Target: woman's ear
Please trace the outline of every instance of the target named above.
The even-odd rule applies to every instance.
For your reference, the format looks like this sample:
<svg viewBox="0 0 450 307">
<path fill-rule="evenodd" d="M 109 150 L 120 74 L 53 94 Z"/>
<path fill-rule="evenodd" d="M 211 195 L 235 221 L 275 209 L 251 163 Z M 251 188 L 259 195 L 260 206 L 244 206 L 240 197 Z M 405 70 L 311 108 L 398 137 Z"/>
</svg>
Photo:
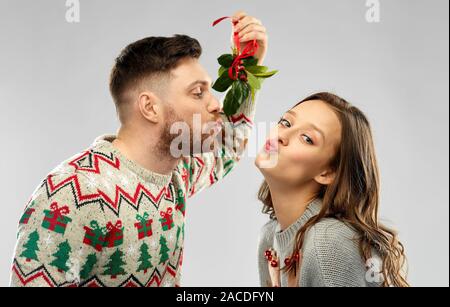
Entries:
<svg viewBox="0 0 450 307">
<path fill-rule="evenodd" d="M 139 96 L 138 101 L 138 105 L 141 115 L 148 120 L 153 123 L 157 124 L 161 120 L 162 112 L 158 97 L 152 92 L 142 92 Z"/>
<path fill-rule="evenodd" d="M 322 185 L 330 185 L 334 180 L 336 176 L 336 171 L 332 170 L 333 169 L 329 169 L 314 177 L 314 179 L 315 181 Z"/>
</svg>

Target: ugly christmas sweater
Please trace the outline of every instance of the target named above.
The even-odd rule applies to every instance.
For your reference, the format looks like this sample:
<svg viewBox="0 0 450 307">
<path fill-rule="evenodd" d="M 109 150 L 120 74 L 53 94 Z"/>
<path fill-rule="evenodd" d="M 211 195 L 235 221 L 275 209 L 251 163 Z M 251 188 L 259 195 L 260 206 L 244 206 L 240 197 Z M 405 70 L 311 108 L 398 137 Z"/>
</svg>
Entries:
<svg viewBox="0 0 450 307">
<path fill-rule="evenodd" d="M 251 130 L 255 103 L 250 98 L 240 108 L 236 116 L 223 118 L 226 124 L 232 124 L 235 143 L 225 142 L 220 155 L 208 153 L 183 157 L 170 175 L 157 174 L 141 167 L 121 154 L 112 144 L 114 136 L 99 137 L 91 147 L 62 163 L 47 176 L 34 192 L 26 207 L 20 220 L 10 283 L 13 286 L 89 286 L 94 287 L 115 286 L 179 286 L 183 255 L 184 229 L 187 199 L 226 176 L 234 167 L 244 150 Z"/>
</svg>

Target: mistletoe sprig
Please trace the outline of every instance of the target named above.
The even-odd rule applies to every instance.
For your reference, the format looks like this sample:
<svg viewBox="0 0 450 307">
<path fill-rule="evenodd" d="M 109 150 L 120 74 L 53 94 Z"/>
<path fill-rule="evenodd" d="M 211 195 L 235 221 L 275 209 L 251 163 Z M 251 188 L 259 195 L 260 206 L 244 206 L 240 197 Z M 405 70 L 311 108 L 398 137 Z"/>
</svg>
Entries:
<svg viewBox="0 0 450 307">
<path fill-rule="evenodd" d="M 250 42 L 241 52 L 239 38 L 237 32 L 234 35 L 234 47 L 231 54 L 224 54 L 217 59 L 220 66 L 218 73 L 219 77 L 214 83 L 212 87 L 219 92 L 224 92 L 230 89 L 227 94 L 224 101 L 224 113 L 228 116 L 234 115 L 242 104 L 252 95 L 252 102 L 256 93 L 261 87 L 263 80 L 271 77 L 277 73 L 277 71 L 269 71 L 268 67 L 258 65 L 258 59 L 254 57 L 259 46 L 256 40 Z M 213 23 L 214 26 L 226 19 L 231 17 L 223 17 Z"/>
</svg>

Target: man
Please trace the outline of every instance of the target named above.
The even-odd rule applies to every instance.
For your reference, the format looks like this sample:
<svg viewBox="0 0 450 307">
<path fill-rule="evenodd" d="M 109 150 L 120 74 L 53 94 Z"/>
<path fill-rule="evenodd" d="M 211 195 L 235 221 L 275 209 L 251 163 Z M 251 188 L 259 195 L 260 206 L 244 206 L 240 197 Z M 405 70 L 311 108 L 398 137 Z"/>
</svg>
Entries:
<svg viewBox="0 0 450 307">
<path fill-rule="evenodd" d="M 222 113 L 220 104 L 211 92 L 211 79 L 199 62 L 201 48 L 197 40 L 179 35 L 169 38 L 151 37 L 140 40 L 126 47 L 117 59 L 111 74 L 110 89 L 121 125 L 117 135 L 98 138 L 91 147 L 64 162 L 49 174 L 33 194 L 19 222 L 18 240 L 15 251 L 11 281 L 12 286 L 179 286 L 182 263 L 186 199 L 215 183 L 229 173 L 241 156 L 251 129 L 255 103 L 250 99 L 242 105 L 235 116 L 228 118 Z M 233 32 L 239 32 L 242 48 L 256 38 L 260 47 L 256 56 L 262 64 L 267 48 L 267 34 L 260 21 L 239 11 L 233 17 Z M 174 127 L 182 127 L 181 122 L 189 127 L 187 154 L 177 155 L 179 147 Z M 232 125 L 234 142 L 223 142 L 219 152 L 215 146 L 204 146 L 209 139 L 219 140 L 224 133 L 219 133 L 226 123 Z M 200 125 L 203 133 L 200 138 L 195 135 Z"/>
</svg>

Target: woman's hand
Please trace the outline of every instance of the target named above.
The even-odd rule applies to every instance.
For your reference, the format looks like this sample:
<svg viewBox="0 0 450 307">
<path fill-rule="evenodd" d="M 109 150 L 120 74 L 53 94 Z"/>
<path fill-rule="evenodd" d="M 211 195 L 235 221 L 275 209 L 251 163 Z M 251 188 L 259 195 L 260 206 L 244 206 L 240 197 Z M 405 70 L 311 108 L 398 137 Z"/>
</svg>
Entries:
<svg viewBox="0 0 450 307">
<path fill-rule="evenodd" d="M 262 22 L 254 17 L 247 15 L 244 11 L 239 11 L 232 16 L 233 28 L 232 38 L 234 36 L 234 32 L 238 32 L 240 43 L 240 47 L 242 51 L 251 41 L 256 40 L 258 43 L 259 47 L 255 56 L 258 60 L 258 65 L 262 65 L 263 62 L 266 55 L 268 43 L 268 37 L 266 32 L 266 28 L 263 26 Z M 232 39 L 233 42 L 234 44 L 234 40 Z"/>
</svg>

